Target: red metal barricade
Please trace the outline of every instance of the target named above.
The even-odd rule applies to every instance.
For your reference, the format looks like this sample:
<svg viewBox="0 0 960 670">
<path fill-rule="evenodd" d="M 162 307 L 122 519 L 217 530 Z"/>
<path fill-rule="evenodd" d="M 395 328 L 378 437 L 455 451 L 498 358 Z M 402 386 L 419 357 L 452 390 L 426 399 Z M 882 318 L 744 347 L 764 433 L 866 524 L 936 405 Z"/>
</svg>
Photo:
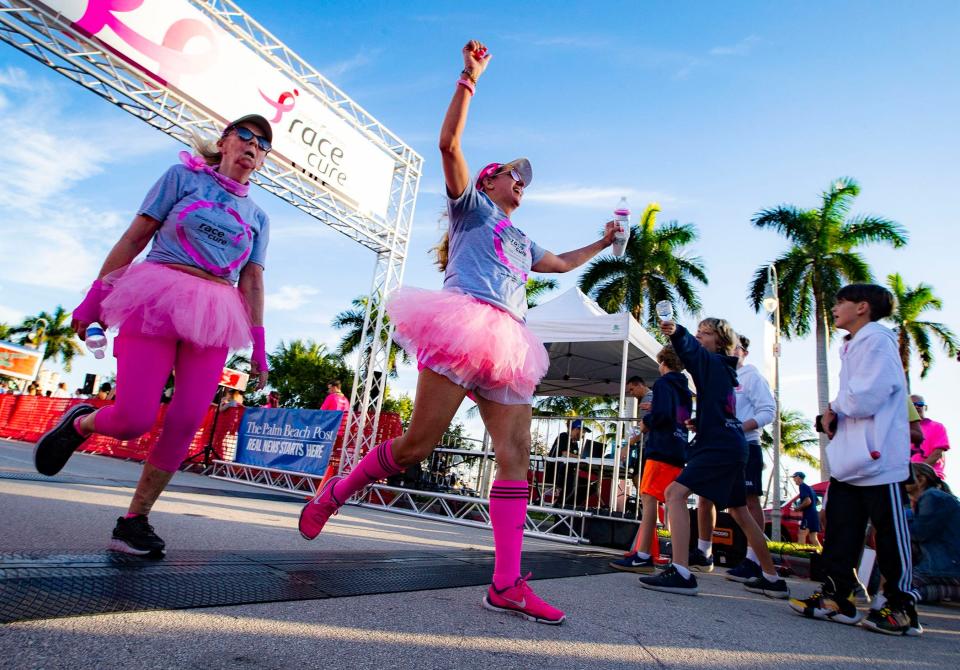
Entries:
<svg viewBox="0 0 960 670">
<path fill-rule="evenodd" d="M 110 405 L 111 401 L 50 398 L 41 396 L 2 394 L 0 398 L 0 437 L 33 442 L 55 425 L 60 416 L 70 407 L 81 402 L 98 407 Z M 235 454 L 237 439 L 245 407 L 226 408 L 217 415 L 215 406 L 211 405 L 189 448 L 185 463 L 201 463 L 207 461 L 206 449 L 210 449 L 209 458 L 222 460 Z M 145 461 L 151 449 L 158 441 L 167 407 L 164 403 L 160 408 L 156 421 L 149 431 L 137 439 L 122 441 L 102 435 L 94 436 L 81 447 L 81 451 L 119 458 Z M 379 420 L 376 443 L 402 434 L 402 425 L 399 415 L 385 412 Z M 337 437 L 330 463 L 338 466 L 342 449 L 342 437 Z M 365 432 L 369 436 L 373 421 L 368 421 Z"/>
</svg>

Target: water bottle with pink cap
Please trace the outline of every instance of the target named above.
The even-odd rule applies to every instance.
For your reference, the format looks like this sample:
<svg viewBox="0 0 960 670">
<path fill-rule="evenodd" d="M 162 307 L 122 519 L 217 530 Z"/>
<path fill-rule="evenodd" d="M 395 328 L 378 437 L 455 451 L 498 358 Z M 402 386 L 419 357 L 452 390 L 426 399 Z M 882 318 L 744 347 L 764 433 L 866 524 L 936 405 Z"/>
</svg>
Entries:
<svg viewBox="0 0 960 670">
<path fill-rule="evenodd" d="M 626 197 L 622 197 L 614 211 L 614 220 L 617 227 L 614 237 L 614 241 L 612 247 L 612 252 L 614 256 L 620 257 L 624 255 L 629 237 L 630 231 L 630 226 L 629 222 L 630 212 Z"/>
</svg>

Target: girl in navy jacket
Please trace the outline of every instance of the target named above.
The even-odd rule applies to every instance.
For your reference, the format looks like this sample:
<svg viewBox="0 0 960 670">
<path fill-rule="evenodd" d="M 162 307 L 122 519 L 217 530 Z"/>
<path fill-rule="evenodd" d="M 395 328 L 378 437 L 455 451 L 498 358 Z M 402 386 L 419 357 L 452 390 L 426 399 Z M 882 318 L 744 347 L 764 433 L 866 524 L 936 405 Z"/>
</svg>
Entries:
<svg viewBox="0 0 960 670">
<path fill-rule="evenodd" d="M 672 322 L 661 322 L 661 331 L 671 339 L 671 343 L 693 380 L 697 389 L 696 437 L 690 447 L 686 465 L 675 482 L 666 489 L 667 506 L 672 537 L 673 563 L 668 569 L 654 576 L 640 578 L 643 587 L 668 592 L 695 595 L 698 591 L 696 579 L 690 572 L 689 551 L 690 524 L 686 501 L 691 493 L 709 499 L 720 509 L 728 508 L 731 515 L 743 530 L 760 561 L 764 574 L 745 583 L 747 590 L 782 599 L 790 596 L 786 582 L 778 577 L 762 531 L 747 510 L 744 472 L 748 451 L 740 421 L 736 418 L 735 389 L 738 384 L 736 372 L 737 359 L 732 354 L 737 342 L 736 333 L 724 319 L 708 318 L 700 322 L 696 336 L 690 335 L 685 328 Z"/>
</svg>

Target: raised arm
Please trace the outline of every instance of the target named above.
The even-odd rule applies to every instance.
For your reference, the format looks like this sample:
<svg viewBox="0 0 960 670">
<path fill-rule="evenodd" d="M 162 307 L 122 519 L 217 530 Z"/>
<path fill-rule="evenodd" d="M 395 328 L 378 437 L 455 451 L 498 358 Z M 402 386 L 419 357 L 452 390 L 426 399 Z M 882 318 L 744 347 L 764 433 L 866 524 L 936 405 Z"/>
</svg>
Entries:
<svg viewBox="0 0 960 670">
<path fill-rule="evenodd" d="M 585 247 L 559 254 L 554 254 L 548 251 L 541 258 L 532 268 L 533 271 L 541 273 L 561 273 L 568 272 L 584 264 L 612 244 L 616 229 L 614 221 L 606 223 L 604 236 L 599 240 Z"/>
<path fill-rule="evenodd" d="M 450 198 L 456 198 L 463 194 L 470 181 L 470 173 L 461 148 L 461 140 L 467 117 L 469 106 L 473 93 L 467 86 L 457 83 L 455 90 L 442 125 L 439 142 L 447 194 Z M 489 62 L 490 57 L 484 45 L 478 41 L 472 40 L 463 47 L 464 72 L 459 76 L 474 86 Z"/>
</svg>

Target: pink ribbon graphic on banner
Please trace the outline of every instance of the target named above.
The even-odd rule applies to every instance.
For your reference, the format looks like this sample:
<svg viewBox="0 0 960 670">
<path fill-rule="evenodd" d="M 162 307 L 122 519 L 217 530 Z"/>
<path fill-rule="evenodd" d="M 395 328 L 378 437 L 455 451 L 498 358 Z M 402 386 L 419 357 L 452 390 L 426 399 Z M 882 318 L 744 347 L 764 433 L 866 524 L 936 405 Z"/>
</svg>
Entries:
<svg viewBox="0 0 960 670">
<path fill-rule="evenodd" d="M 228 276 L 247 259 L 251 252 L 250 244 L 239 257 L 226 266 L 216 266 L 202 256 L 189 240 L 182 224 L 183 219 L 196 210 L 205 208 L 212 209 L 218 209 L 228 212 L 242 227 L 242 231 L 230 239 L 231 243 L 236 246 L 240 243 L 244 236 L 250 241 L 254 238 L 250 227 L 235 209 L 225 204 L 202 200 L 200 200 L 183 209 L 177 217 L 176 232 L 178 240 L 185 251 L 200 267 L 215 275 L 222 277 Z"/>
<path fill-rule="evenodd" d="M 167 83 L 177 84 L 181 75 L 201 73 L 214 63 L 218 49 L 213 30 L 205 22 L 194 19 L 183 19 L 176 21 L 167 29 L 161 44 L 156 44 L 126 25 L 116 14 L 138 10 L 145 0 L 89 0 L 84 14 L 74 25 L 81 31 L 90 36 L 95 36 L 106 27 L 110 28 L 118 37 L 138 52 L 157 62 L 157 72 L 153 73 Z M 198 37 L 204 38 L 209 48 L 204 53 L 186 54 L 182 52 L 189 41 Z M 142 68 L 144 63 L 138 63 Z"/>
<path fill-rule="evenodd" d="M 284 113 L 291 111 L 294 107 L 296 102 L 294 98 L 300 94 L 296 88 L 292 92 L 282 92 L 276 101 L 274 101 L 258 88 L 259 93 L 265 101 L 273 107 L 276 111 L 274 118 L 270 119 L 270 123 L 276 123 L 280 121 Z M 292 101 L 288 104 L 285 104 L 287 100 Z"/>
</svg>

